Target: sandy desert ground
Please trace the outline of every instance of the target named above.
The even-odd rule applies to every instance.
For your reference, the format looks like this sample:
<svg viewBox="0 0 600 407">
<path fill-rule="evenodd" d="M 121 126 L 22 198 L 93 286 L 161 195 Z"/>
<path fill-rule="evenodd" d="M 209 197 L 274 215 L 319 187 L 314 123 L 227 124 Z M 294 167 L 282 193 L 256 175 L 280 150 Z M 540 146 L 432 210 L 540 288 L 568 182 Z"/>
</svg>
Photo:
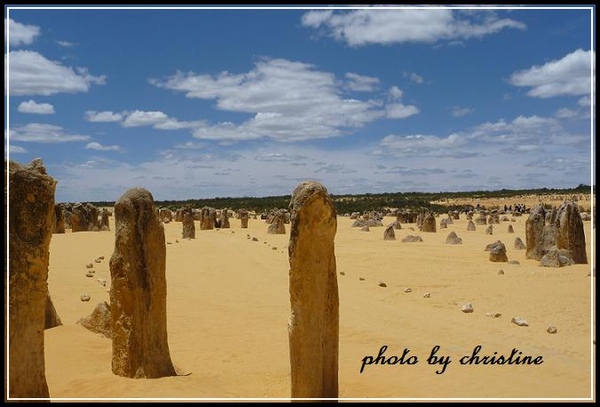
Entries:
<svg viewBox="0 0 600 407">
<path fill-rule="evenodd" d="M 595 294 L 594 264 L 557 268 L 541 268 L 538 261 L 525 259 L 525 251 L 512 248 L 517 236 L 525 242 L 526 215 L 494 226 L 494 235 L 485 235 L 485 226 L 478 225 L 476 231 L 467 231 L 465 216 L 447 227 L 434 233 L 419 232 L 414 224 L 404 224 L 394 241 L 383 241 L 384 227 L 371 227 L 369 233 L 351 227 L 353 220 L 340 216 L 335 240 L 340 304 L 339 399 L 443 399 L 460 398 L 507 399 L 575 398 L 585 400 L 596 399 L 591 369 L 595 370 L 595 317 L 591 310 Z M 106 288 L 99 285 L 97 278 L 104 278 L 110 283 L 109 259 L 114 250 L 114 220 L 111 216 L 111 231 L 54 234 L 50 246 L 49 290 L 63 325 L 45 331 L 46 375 L 51 397 L 56 400 L 81 398 L 104 399 L 154 398 L 158 399 L 261 398 L 273 400 L 290 398 L 290 370 L 287 325 L 290 309 L 288 286 L 288 259 L 289 223 L 285 235 L 268 234 L 266 221 L 250 218 L 249 229 L 241 229 L 240 220 L 231 218 L 231 229 L 200 230 L 196 220 L 196 239 L 181 239 L 182 223 L 166 223 L 168 336 L 171 358 L 180 376 L 155 379 L 127 379 L 111 374 L 111 340 L 87 330 L 76 322 L 91 313 L 97 304 L 110 298 Z M 481 345 L 480 355 L 509 355 L 513 349 L 544 361 L 538 365 L 461 365 L 461 357 L 471 355 L 477 345 Z M 360 373 L 364 357 L 376 357 L 384 344 L 386 358 L 406 354 L 415 364 L 371 364 Z M 485 246 L 500 239 L 506 246 L 509 260 L 517 260 L 519 264 L 490 262 Z M 427 362 L 434 346 L 440 346 L 436 355 L 451 358 L 443 374 L 436 374 L 443 366 Z M 95 276 L 88 279 L 85 266 L 101 255 L 106 259 L 94 264 Z M 445 244 L 445 238 L 453 230 L 464 242 L 460 245 Z M 592 226 L 587 220 L 584 225 L 590 263 Z M 409 234 L 422 236 L 424 242 L 404 243 L 400 239 Z M 511 323 L 512 317 L 520 317 L 530 323 L 527 328 Z M 461 306 L 470 301 L 475 312 L 462 313 Z M 90 293 L 91 302 L 79 301 L 82 293 Z M 558 328 L 556 335 L 546 331 L 550 324 Z M 485 313 L 501 313 L 499 318 L 488 317 Z M 385 217 L 384 225 L 390 224 L 395 218 Z M 508 233 L 508 225 L 512 223 L 515 233 Z"/>
</svg>

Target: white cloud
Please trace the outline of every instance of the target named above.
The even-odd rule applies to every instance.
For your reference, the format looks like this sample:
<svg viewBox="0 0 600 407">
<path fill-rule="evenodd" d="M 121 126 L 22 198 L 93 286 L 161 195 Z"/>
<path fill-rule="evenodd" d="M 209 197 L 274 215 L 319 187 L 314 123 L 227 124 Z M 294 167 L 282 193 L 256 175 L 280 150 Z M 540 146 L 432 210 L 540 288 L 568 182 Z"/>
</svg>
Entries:
<svg viewBox="0 0 600 407">
<path fill-rule="evenodd" d="M 452 116 L 457 117 L 461 117 L 469 114 L 473 112 L 473 109 L 469 108 L 464 108 L 457 106 L 453 106 L 450 108 Z"/>
<path fill-rule="evenodd" d="M 67 41 L 57 41 L 57 44 L 63 47 L 69 48 L 72 47 L 73 47 L 77 44 Z"/>
<path fill-rule="evenodd" d="M 352 46 L 358 46 L 372 44 L 413 43 L 434 43 L 440 40 L 448 40 L 467 39 L 496 33 L 506 28 L 525 29 L 525 24 L 509 19 L 500 19 L 493 13 L 482 11 L 470 13 L 455 14 L 451 9 L 431 9 L 427 8 L 411 9 L 398 9 L 380 8 L 349 11 L 312 11 L 305 13 L 302 17 L 302 24 L 311 28 L 324 30 L 327 34 L 339 41 L 343 41 Z"/>
<path fill-rule="evenodd" d="M 48 124 L 36 123 L 32 123 L 14 128 L 9 131 L 9 138 L 12 140 L 26 142 L 51 143 L 55 143 L 79 141 L 85 141 L 91 138 L 89 136 L 67 133 L 62 127 Z"/>
<path fill-rule="evenodd" d="M 94 111 L 85 111 L 85 119 L 90 122 L 119 122 L 123 119 L 123 115 L 119 113 L 114 113 L 111 111 L 104 111 L 100 112 Z"/>
<path fill-rule="evenodd" d="M 419 75 L 415 73 L 412 73 L 404 71 L 403 73 L 403 77 L 410 79 L 411 81 L 416 83 L 418 84 L 422 84 L 424 81 L 424 79 Z"/>
<path fill-rule="evenodd" d="M 577 102 L 579 106 L 590 106 L 591 104 L 591 100 L 589 96 L 585 96 L 581 98 Z"/>
<path fill-rule="evenodd" d="M 428 135 L 413 134 L 415 135 L 389 135 L 383 138 L 380 143 L 381 150 L 377 153 L 387 153 L 392 155 L 401 156 L 409 155 L 428 156 L 436 155 L 443 156 L 448 156 L 452 150 L 465 146 L 468 142 L 467 138 L 457 134 L 453 134 L 447 137 L 440 137 Z"/>
<path fill-rule="evenodd" d="M 419 113 L 419 109 L 415 106 L 411 105 L 404 105 L 401 103 L 395 103 L 389 104 L 386 108 L 386 117 L 391 118 L 398 119 L 402 119 Z"/>
<path fill-rule="evenodd" d="M 403 94 L 402 90 L 400 89 L 396 86 L 392 86 L 389 90 L 388 92 L 390 100 L 398 100 L 402 98 Z"/>
<path fill-rule="evenodd" d="M 376 78 L 350 73 L 346 75 L 349 83 L 337 80 L 334 74 L 316 70 L 313 65 L 281 59 L 265 59 L 258 61 L 254 69 L 244 74 L 232 74 L 226 71 L 214 76 L 194 73 L 184 74 L 180 72 L 164 80 L 150 80 L 153 85 L 182 92 L 189 98 L 216 99 L 216 108 L 227 111 L 255 114 L 252 118 L 240 123 L 229 122 L 211 123 L 199 121 L 189 123 L 195 138 L 225 141 L 233 141 L 269 138 L 281 141 L 297 141 L 327 138 L 347 134 L 373 120 L 386 116 L 400 118 L 414 114 L 419 111 L 412 106 L 392 105 L 387 113 L 382 100 L 360 100 L 343 96 L 347 86 L 362 91 L 372 91 L 380 80 Z M 155 119 L 160 121 L 155 127 L 165 126 L 166 118 L 161 116 Z"/>
<path fill-rule="evenodd" d="M 25 101 L 20 103 L 18 107 L 18 111 L 22 113 L 41 114 L 53 114 L 55 113 L 53 105 L 46 103 L 37 103 L 33 100 L 28 100 L 30 101 Z"/>
<path fill-rule="evenodd" d="M 40 28 L 36 26 L 23 24 L 16 22 L 12 19 L 5 19 L 5 38 L 7 38 L 11 41 L 9 42 L 10 46 L 14 46 L 25 45 L 31 44 L 40 33 Z M 9 36 L 7 37 L 6 32 L 7 28 Z"/>
<path fill-rule="evenodd" d="M 57 62 L 51 61 L 36 52 L 30 51 L 12 51 L 4 58 L 8 58 L 10 94 L 11 96 L 28 95 L 42 95 L 46 96 L 58 93 L 68 93 L 87 92 L 92 84 L 104 84 L 105 80 L 104 76 L 97 77 L 90 75 L 84 68 L 79 68 L 75 71 L 71 68 L 66 67 Z"/>
<path fill-rule="evenodd" d="M 13 145 L 9 145 L 9 148 L 10 154 L 17 154 L 24 153 L 28 153 L 28 150 L 20 146 Z"/>
<path fill-rule="evenodd" d="M 121 151 L 121 147 L 120 147 L 116 145 L 105 146 L 97 142 L 91 142 L 87 144 L 85 148 L 88 149 L 96 150 L 101 151 Z"/>
<path fill-rule="evenodd" d="M 591 84 L 591 65 L 592 51 L 584 51 L 579 49 L 558 60 L 554 60 L 543 65 L 539 66 L 534 66 L 526 70 L 513 73 L 509 80 L 512 85 L 522 87 L 528 87 L 533 88 L 526 93 L 531 97 L 546 98 L 565 95 L 581 96 L 590 94 Z"/>
<path fill-rule="evenodd" d="M 566 108 L 562 108 L 555 112 L 554 116 L 558 118 L 568 119 L 569 118 L 573 118 L 578 116 L 579 112 L 575 110 Z"/>
<path fill-rule="evenodd" d="M 372 91 L 376 89 L 380 79 L 373 77 L 365 76 L 353 73 L 346 73 L 346 77 L 348 80 L 348 86 L 351 90 L 356 91 Z"/>
<path fill-rule="evenodd" d="M 168 120 L 168 116 L 164 113 L 159 111 L 144 111 L 136 110 L 128 115 L 123 122 L 123 127 L 128 127 L 151 126 L 166 122 Z"/>
</svg>

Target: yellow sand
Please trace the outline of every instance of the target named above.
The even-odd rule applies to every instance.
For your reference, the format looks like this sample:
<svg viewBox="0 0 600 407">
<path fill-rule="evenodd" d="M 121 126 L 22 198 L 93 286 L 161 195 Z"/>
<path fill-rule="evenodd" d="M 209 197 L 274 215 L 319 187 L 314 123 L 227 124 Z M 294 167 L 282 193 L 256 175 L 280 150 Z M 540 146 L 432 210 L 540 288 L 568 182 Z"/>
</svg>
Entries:
<svg viewBox="0 0 600 407">
<path fill-rule="evenodd" d="M 559 268 L 542 268 L 537 261 L 525 259 L 525 250 L 513 249 L 516 236 L 525 241 L 526 215 L 494 226 L 494 235 L 485 235 L 485 226 L 477 226 L 477 231 L 466 231 L 467 219 L 463 215 L 446 229 L 437 228 L 437 233 L 420 233 L 413 224 L 404 224 L 394 241 L 383 241 L 384 227 L 372 227 L 368 233 L 351 227 L 353 220 L 338 216 L 338 230 L 335 238 L 340 305 L 339 398 L 593 398 L 592 362 L 595 358 L 595 323 L 592 319 L 592 264 Z M 111 216 L 111 231 L 56 234 L 52 237 L 48 288 L 64 325 L 45 331 L 46 378 L 52 398 L 286 398 L 290 397 L 290 372 L 287 325 L 290 307 L 288 287 L 288 264 L 289 223 L 285 235 L 268 235 L 265 221 L 251 218 L 248 229 L 241 229 L 240 220 L 231 218 L 231 229 L 201 231 L 196 220 L 196 240 L 181 239 L 182 223 L 175 222 L 164 224 L 167 243 L 168 338 L 172 360 L 180 376 L 155 379 L 127 379 L 111 374 L 111 341 L 76 324 L 79 319 L 90 314 L 99 302 L 108 301 L 110 281 L 109 259 L 114 249 L 114 220 Z M 480 355 L 509 355 L 514 348 L 526 355 L 543 357 L 541 365 L 460 365 L 459 358 L 471 354 L 476 345 L 482 345 Z M 386 358 L 402 355 L 405 348 L 419 360 L 415 365 L 372 364 L 359 373 L 365 356 L 376 358 L 382 345 L 387 345 Z M 517 260 L 520 264 L 492 263 L 484 246 L 499 239 L 506 245 L 509 260 Z M 435 374 L 442 366 L 428 364 L 427 359 L 435 345 L 440 346 L 437 356 L 449 356 L 451 361 L 443 374 Z M 445 244 L 445 238 L 453 230 L 464 242 L 460 245 Z M 403 243 L 400 239 L 410 234 L 422 236 L 424 243 Z M 590 262 L 591 224 L 584 222 Z M 528 321 L 530 327 L 520 327 L 510 322 L 514 316 Z M 86 278 L 86 263 L 94 263 L 95 277 Z M 474 306 L 474 313 L 462 313 L 461 306 L 469 301 Z M 91 302 L 81 302 L 81 293 L 90 293 Z M 558 328 L 557 334 L 546 333 L 550 324 Z M 107 287 L 99 286 L 98 278 L 107 279 Z M 501 318 L 490 318 L 486 313 L 501 313 Z M 395 218 L 385 217 L 384 225 L 390 224 Z M 100 256 L 105 256 L 99 264 L 93 261 Z M 507 233 L 509 223 L 516 233 Z"/>
</svg>

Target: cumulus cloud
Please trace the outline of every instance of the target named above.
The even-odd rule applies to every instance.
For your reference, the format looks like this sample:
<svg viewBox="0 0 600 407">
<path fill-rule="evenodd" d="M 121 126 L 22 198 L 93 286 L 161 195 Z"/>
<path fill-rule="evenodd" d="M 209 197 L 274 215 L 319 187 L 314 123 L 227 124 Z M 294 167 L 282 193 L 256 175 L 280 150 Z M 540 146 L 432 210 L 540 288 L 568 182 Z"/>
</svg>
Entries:
<svg viewBox="0 0 600 407">
<path fill-rule="evenodd" d="M 404 105 L 400 103 L 389 104 L 386 108 L 386 117 L 390 118 L 401 119 L 406 118 L 419 113 L 419 109 L 417 107 L 410 105 Z"/>
<path fill-rule="evenodd" d="M 123 119 L 123 115 L 119 113 L 114 113 L 111 111 L 106 111 L 98 112 L 93 110 L 91 111 L 85 111 L 85 119 L 90 122 L 119 122 Z"/>
<path fill-rule="evenodd" d="M 589 95 L 591 87 L 591 60 L 593 56 L 592 51 L 585 51 L 579 49 L 559 59 L 551 61 L 539 66 L 537 65 L 525 70 L 516 72 L 512 74 L 509 80 L 510 84 L 520 87 L 527 87 L 531 88 L 526 94 L 532 97 L 549 98 L 557 96 L 569 95 L 576 96 Z"/>
<path fill-rule="evenodd" d="M 105 146 L 97 142 L 91 142 L 87 144 L 85 148 L 88 149 L 100 151 L 121 151 L 121 147 L 116 145 Z"/>
<path fill-rule="evenodd" d="M 40 33 L 40 28 L 34 25 L 28 25 L 16 22 L 12 19 L 5 18 L 5 38 L 9 38 L 9 45 L 11 46 L 30 45 Z M 6 29 L 8 32 L 8 37 L 6 34 Z"/>
<path fill-rule="evenodd" d="M 410 79 L 411 81 L 416 83 L 418 84 L 422 84 L 424 81 L 424 79 L 419 75 L 413 72 L 408 72 L 404 71 L 403 73 L 403 77 L 406 78 Z"/>
<path fill-rule="evenodd" d="M 360 46 L 372 44 L 413 43 L 434 43 L 441 40 L 456 40 L 482 37 L 486 35 L 494 34 L 508 28 L 519 29 L 524 29 L 526 24 L 510 19 L 497 17 L 495 13 L 487 11 L 480 11 L 468 13 L 456 13 L 449 9 L 434 9 L 430 8 L 408 9 L 373 8 L 350 11 L 329 10 L 325 11 L 309 11 L 303 15 L 301 21 L 304 26 L 315 29 L 319 29 L 336 40 L 345 42 L 351 46 Z"/>
<path fill-rule="evenodd" d="M 123 122 L 123 126 L 126 127 L 152 126 L 157 124 L 166 122 L 168 120 L 168 116 L 164 113 L 160 111 L 144 111 L 136 110 L 128 115 Z"/>
<path fill-rule="evenodd" d="M 25 125 L 12 128 L 9 132 L 9 138 L 12 140 L 26 142 L 51 143 L 56 143 L 80 141 L 86 141 L 90 139 L 90 136 L 69 133 L 59 126 L 40 123 L 31 123 Z"/>
<path fill-rule="evenodd" d="M 336 79 L 334 74 L 317 70 L 313 65 L 281 59 L 264 58 L 257 62 L 253 70 L 242 74 L 222 73 L 213 75 L 178 72 L 174 75 L 163 80 L 154 79 L 149 82 L 156 86 L 181 92 L 190 98 L 216 100 L 216 107 L 221 110 L 243 113 L 250 113 L 255 116 L 240 123 L 228 122 L 217 123 L 195 122 L 192 131 L 195 138 L 204 139 L 237 141 L 269 138 L 281 141 L 299 141 L 334 137 L 350 133 L 355 129 L 381 117 L 402 118 L 417 113 L 418 109 L 411 106 L 393 105 L 386 111 L 383 100 L 374 99 L 364 100 L 343 96 L 346 89 L 366 91 L 373 91 L 379 82 L 377 78 L 351 73 L 345 74 L 346 82 Z M 165 117 L 154 118 L 164 124 Z"/>
<path fill-rule="evenodd" d="M 345 77 L 347 78 L 348 82 L 348 86 L 351 90 L 356 91 L 372 91 L 376 89 L 380 79 L 372 77 L 365 76 L 353 73 L 346 73 Z"/>
<path fill-rule="evenodd" d="M 53 114 L 55 113 L 53 105 L 46 103 L 37 103 L 32 100 L 28 100 L 30 101 L 25 101 L 20 103 L 18 107 L 18 111 L 22 113 L 39 114 Z"/>
<path fill-rule="evenodd" d="M 8 58 L 9 74 L 10 96 L 37 95 L 47 96 L 59 93 L 68 93 L 87 92 L 92 84 L 105 84 L 105 76 L 97 77 L 89 74 L 87 70 L 83 68 L 74 69 L 64 66 L 57 62 L 51 61 L 36 52 L 30 51 L 12 51 L 4 58 Z"/>
</svg>

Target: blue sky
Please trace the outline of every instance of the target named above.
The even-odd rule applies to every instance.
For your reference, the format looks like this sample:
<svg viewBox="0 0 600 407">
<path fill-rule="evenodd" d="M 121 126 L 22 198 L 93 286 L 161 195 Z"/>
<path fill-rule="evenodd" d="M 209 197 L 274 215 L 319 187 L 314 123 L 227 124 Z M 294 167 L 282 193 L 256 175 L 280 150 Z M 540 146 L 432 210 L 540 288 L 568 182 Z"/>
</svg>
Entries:
<svg viewBox="0 0 600 407">
<path fill-rule="evenodd" d="M 279 195 L 290 194 L 300 181 L 313 178 L 323 183 L 332 194 L 459 191 L 542 188 L 571 188 L 581 184 L 595 184 L 595 121 L 592 116 L 595 93 L 595 11 L 589 6 L 565 8 L 455 8 L 425 7 L 303 8 L 141 9 L 72 9 L 5 6 L 5 65 L 7 69 L 5 136 L 5 157 L 23 164 L 41 156 L 49 174 L 57 179 L 56 201 L 115 201 L 129 188 L 141 186 L 150 190 L 156 200 Z"/>
</svg>

